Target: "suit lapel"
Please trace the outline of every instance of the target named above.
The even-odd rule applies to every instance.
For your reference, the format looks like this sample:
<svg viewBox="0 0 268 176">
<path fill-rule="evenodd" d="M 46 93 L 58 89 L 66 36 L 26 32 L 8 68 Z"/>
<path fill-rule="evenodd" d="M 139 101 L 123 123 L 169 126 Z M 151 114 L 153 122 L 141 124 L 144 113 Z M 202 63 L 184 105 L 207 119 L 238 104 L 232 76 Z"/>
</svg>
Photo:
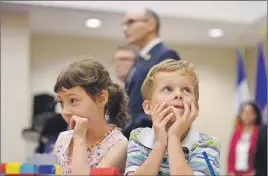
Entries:
<svg viewBox="0 0 268 176">
<path fill-rule="evenodd" d="M 135 73 L 137 69 L 138 65 L 139 65 L 145 60 L 141 57 L 140 56 L 140 60 L 132 67 L 127 76 L 125 83 L 125 89 L 128 95 L 129 95 L 129 90 L 130 92 L 129 88 L 132 86 L 130 86 L 132 81 L 133 76 Z"/>
<path fill-rule="evenodd" d="M 146 54 L 146 55 L 144 59 L 144 60 L 149 61 L 151 59 L 155 57 L 159 57 L 157 53 L 159 53 L 159 51 L 163 45 L 164 44 L 160 43 L 156 45 Z"/>
<path fill-rule="evenodd" d="M 150 60 L 154 56 L 156 51 L 160 49 L 158 48 L 161 47 L 163 45 L 162 42 L 158 44 L 151 49 L 144 57 L 140 56 L 140 60 L 134 65 L 128 74 L 125 82 L 125 89 L 127 93 L 128 94 L 130 90 L 128 89 L 132 86 L 130 86 L 132 81 L 132 79 L 136 72 L 137 70 L 139 73 L 139 68 L 142 67 L 143 64 Z"/>
</svg>

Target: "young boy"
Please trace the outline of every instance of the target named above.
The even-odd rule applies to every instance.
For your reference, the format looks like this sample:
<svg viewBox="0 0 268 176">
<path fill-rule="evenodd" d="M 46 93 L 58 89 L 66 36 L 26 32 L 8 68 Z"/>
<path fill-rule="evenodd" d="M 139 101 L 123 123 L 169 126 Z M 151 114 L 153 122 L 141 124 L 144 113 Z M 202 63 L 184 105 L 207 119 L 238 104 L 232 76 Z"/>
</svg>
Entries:
<svg viewBox="0 0 268 176">
<path fill-rule="evenodd" d="M 220 144 L 218 140 L 208 135 L 194 132 L 190 128 L 192 123 L 198 115 L 199 105 L 198 107 L 199 90 L 198 79 L 194 67 L 186 61 L 179 60 L 168 59 L 151 68 L 142 86 L 141 90 L 144 101 L 143 105 L 144 111 L 153 121 L 153 128 L 139 128 L 132 131 L 130 136 L 128 148 L 126 168 L 125 174 L 130 175 L 213 175 L 211 174 L 219 175 Z M 209 161 L 204 158 L 207 154 Z M 209 170 L 209 165 L 212 166 Z"/>
</svg>

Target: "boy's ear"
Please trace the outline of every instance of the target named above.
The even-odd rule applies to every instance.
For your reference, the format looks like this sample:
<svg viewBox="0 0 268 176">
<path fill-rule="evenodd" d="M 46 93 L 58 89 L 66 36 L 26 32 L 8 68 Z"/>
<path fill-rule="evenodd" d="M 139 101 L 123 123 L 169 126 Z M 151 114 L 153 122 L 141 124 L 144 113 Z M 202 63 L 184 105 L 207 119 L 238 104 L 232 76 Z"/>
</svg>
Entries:
<svg viewBox="0 0 268 176">
<path fill-rule="evenodd" d="M 199 103 L 197 101 L 196 105 L 198 112 L 199 110 Z"/>
<path fill-rule="evenodd" d="M 150 116 L 152 111 L 151 103 L 147 100 L 145 100 L 142 105 L 145 113 L 146 114 Z"/>
<path fill-rule="evenodd" d="M 199 113 L 199 103 L 197 101 L 196 105 L 197 113 L 197 117 Z"/>
</svg>

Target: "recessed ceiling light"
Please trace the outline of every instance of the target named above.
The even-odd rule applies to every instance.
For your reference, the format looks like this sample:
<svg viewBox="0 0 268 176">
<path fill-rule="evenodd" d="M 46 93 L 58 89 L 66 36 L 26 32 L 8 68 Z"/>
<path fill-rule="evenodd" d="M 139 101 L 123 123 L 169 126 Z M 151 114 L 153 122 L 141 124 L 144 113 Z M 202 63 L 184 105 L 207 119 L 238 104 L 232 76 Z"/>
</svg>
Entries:
<svg viewBox="0 0 268 176">
<path fill-rule="evenodd" d="M 90 28 L 97 28 L 101 26 L 101 21 L 98 19 L 88 19 L 87 21 L 86 19 L 85 25 Z"/>
<path fill-rule="evenodd" d="M 214 38 L 218 38 L 223 36 L 223 30 L 221 29 L 210 29 L 208 33 L 210 37 Z"/>
</svg>

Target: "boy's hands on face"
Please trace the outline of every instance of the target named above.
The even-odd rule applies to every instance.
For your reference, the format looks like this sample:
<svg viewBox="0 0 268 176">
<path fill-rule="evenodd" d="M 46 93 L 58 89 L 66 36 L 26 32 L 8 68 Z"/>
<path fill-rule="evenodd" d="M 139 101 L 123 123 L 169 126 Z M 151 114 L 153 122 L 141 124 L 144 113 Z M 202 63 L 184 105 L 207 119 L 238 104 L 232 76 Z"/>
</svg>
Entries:
<svg viewBox="0 0 268 176">
<path fill-rule="evenodd" d="M 81 117 L 77 116 L 74 115 L 71 120 L 70 123 L 70 129 L 73 130 L 73 137 L 76 138 L 86 138 L 86 134 L 88 129 L 89 124 L 89 120 L 86 118 Z"/>
<path fill-rule="evenodd" d="M 153 124 L 153 128 L 155 132 L 156 138 L 156 142 L 158 142 L 162 145 L 167 145 L 167 124 L 172 117 L 174 116 L 174 112 L 169 112 L 172 111 L 171 106 L 167 106 L 169 105 L 167 103 L 163 103 L 160 105 L 156 104 L 150 115 L 151 115 L 152 120 Z"/>
<path fill-rule="evenodd" d="M 176 117 L 176 121 L 172 124 L 168 131 L 168 137 L 173 137 L 173 136 L 177 137 L 180 142 L 181 138 L 187 131 L 191 125 L 193 121 L 194 121 L 198 114 L 198 110 L 196 106 L 195 106 L 193 102 L 189 103 L 183 102 L 184 106 L 184 112 L 182 116 L 175 107 L 171 107 Z"/>
</svg>

